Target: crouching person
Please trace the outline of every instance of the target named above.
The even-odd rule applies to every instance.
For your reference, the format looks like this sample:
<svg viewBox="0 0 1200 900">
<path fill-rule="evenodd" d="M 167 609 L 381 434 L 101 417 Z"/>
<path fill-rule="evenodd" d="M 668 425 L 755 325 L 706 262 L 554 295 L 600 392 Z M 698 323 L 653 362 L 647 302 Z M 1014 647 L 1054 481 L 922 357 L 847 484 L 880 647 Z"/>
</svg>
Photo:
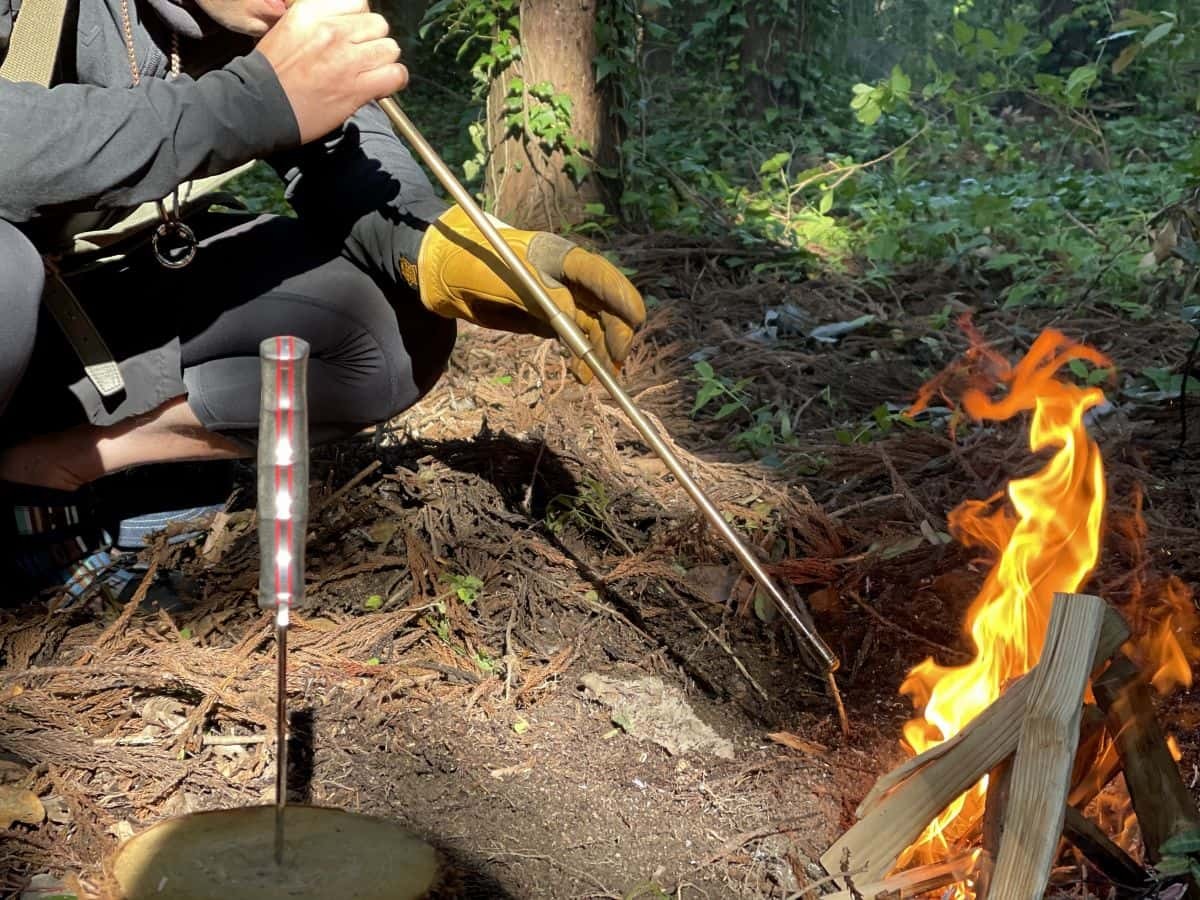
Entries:
<svg viewBox="0 0 1200 900">
<path fill-rule="evenodd" d="M 289 333 L 310 343 L 310 421 L 314 440 L 328 440 L 386 420 L 412 406 L 436 383 L 454 344 L 456 318 L 510 331 L 552 335 L 467 218 L 441 201 L 374 101 L 403 88 L 408 78 L 385 22 L 360 0 L 299 0 L 287 10 L 280 0 L 100 0 L 82 5 L 50 53 L 56 63 L 48 80 L 26 64 L 48 49 L 29 44 L 46 30 L 21 27 L 21 15 L 40 16 L 38 0 L 26 0 L 20 16 L 0 0 L 0 250 L 0 503 L 7 507 L 4 556 L 30 580 L 79 576 L 78 558 L 105 546 L 85 486 L 115 472 L 154 463 L 237 458 L 251 453 L 258 416 L 258 345 L 264 338 Z M 504 228 L 501 233 L 588 335 L 605 363 L 618 368 L 645 313 L 638 291 L 607 261 L 555 235 Z M 268 161 L 283 179 L 294 216 L 255 216 L 215 206 L 216 194 L 197 202 L 193 181 L 219 178 L 257 159 Z M 107 227 L 147 203 L 155 216 L 137 227 Z"/>
</svg>

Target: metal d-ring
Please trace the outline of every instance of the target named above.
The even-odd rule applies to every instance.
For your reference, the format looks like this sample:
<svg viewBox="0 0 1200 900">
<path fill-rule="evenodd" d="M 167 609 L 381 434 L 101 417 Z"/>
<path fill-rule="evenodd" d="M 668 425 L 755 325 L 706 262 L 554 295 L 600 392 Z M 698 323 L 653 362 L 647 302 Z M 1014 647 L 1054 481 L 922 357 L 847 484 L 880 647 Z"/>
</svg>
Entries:
<svg viewBox="0 0 1200 900">
<path fill-rule="evenodd" d="M 189 265 L 195 258 L 198 247 L 198 242 L 192 229 L 181 220 L 171 219 L 161 223 L 157 228 L 152 239 L 152 247 L 158 263 L 167 269 L 181 269 Z M 168 247 L 164 249 L 162 241 L 172 234 L 177 234 L 181 240 L 175 248 Z M 183 255 L 170 255 L 180 253 Z"/>
</svg>

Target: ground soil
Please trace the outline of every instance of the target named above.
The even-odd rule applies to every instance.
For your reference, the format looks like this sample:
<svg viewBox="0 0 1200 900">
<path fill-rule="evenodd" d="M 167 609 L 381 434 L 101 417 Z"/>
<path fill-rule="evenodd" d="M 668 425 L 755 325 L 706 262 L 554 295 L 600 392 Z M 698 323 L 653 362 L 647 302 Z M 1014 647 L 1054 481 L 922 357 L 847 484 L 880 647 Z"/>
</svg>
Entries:
<svg viewBox="0 0 1200 900">
<path fill-rule="evenodd" d="M 911 706 L 897 691 L 907 669 L 931 654 L 946 664 L 965 660 L 962 617 L 989 566 L 979 552 L 939 541 L 949 510 L 966 498 L 986 498 L 1039 463 L 1026 450 L 1025 420 L 949 433 L 944 426 L 879 431 L 850 444 L 882 404 L 900 404 L 968 347 L 952 316 L 972 307 L 982 335 L 1013 360 L 1049 325 L 1100 347 L 1124 373 L 1152 366 L 1180 369 L 1195 332 L 1165 310 L 1134 323 L 1096 303 L 1067 310 L 997 311 L 988 286 L 928 271 L 873 288 L 847 280 L 748 283 L 723 265 L 721 248 L 663 238 L 619 241 L 617 249 L 656 302 L 623 378 L 635 400 L 667 428 L 700 482 L 809 608 L 837 655 L 850 732 L 842 734 L 832 699 L 794 641 L 601 389 L 573 384 L 555 347 L 531 338 L 465 330 L 446 378 L 415 410 L 387 426 L 314 452 L 308 602 L 291 632 L 292 797 L 398 820 L 445 852 L 451 896 L 487 898 L 773 898 L 813 896 L 822 876 L 816 862 L 878 775 L 905 757 L 898 738 Z M 143 561 L 172 576 L 183 605 L 121 604 L 98 597 L 69 611 L 47 613 L 46 597 L 0 616 L 0 780 L 29 787 L 47 803 L 50 819 L 0 832 L 0 889 L 14 895 L 39 871 L 102 884 L 102 863 L 120 839 L 172 814 L 271 801 L 273 786 L 273 653 L 269 624 L 256 607 L 257 541 L 251 520 L 253 469 L 243 465 L 230 513 L 196 538 L 146 551 Z M 1113 391 L 1114 404 L 1092 427 L 1105 453 L 1110 493 L 1103 561 L 1086 586 L 1137 620 L 1169 575 L 1200 585 L 1200 412 L 1183 418 L 1177 401 L 1134 402 Z M 586 673 L 663 679 L 734 749 L 732 759 L 696 752 L 675 754 L 629 733 L 581 682 Z M 756 401 L 789 410 L 794 437 L 766 462 L 730 446 L 749 421 L 691 414 L 699 358 L 729 379 L 752 378 Z M 1181 746 L 1187 781 L 1200 769 L 1200 699 L 1179 692 L 1161 710 Z M 807 338 L 810 327 L 869 315 L 874 321 L 830 344 Z M 1103 881 L 1085 885 L 1064 855 L 1073 896 L 1108 896 Z M 1148 526 L 1142 544 L 1130 524 L 1139 506 Z"/>
</svg>

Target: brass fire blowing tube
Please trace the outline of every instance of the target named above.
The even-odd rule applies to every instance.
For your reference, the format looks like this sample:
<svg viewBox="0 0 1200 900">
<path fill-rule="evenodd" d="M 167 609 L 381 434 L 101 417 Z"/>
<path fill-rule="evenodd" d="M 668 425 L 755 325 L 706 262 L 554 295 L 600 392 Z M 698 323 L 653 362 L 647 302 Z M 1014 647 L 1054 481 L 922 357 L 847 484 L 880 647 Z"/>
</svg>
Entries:
<svg viewBox="0 0 1200 900">
<path fill-rule="evenodd" d="M 807 644 L 825 675 L 837 670 L 839 662 L 832 650 L 800 614 L 796 607 L 775 584 L 749 548 L 685 469 L 677 455 L 658 433 L 651 422 L 636 406 L 611 372 L 601 363 L 581 330 L 556 305 L 539 282 L 502 238 L 496 228 L 393 98 L 384 98 L 380 105 L 401 137 L 413 148 L 488 241 L 506 265 L 520 281 L 558 336 L 576 356 L 583 360 L 650 446 L 680 483 L 710 524 L 725 540 L 745 568 L 773 601 L 793 629 Z"/>
</svg>

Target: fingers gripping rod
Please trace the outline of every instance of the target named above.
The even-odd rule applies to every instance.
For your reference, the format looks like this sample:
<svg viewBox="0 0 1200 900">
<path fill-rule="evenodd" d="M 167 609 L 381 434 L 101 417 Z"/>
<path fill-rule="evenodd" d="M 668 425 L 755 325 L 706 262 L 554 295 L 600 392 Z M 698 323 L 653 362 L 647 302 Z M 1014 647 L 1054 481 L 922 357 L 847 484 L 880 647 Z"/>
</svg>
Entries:
<svg viewBox="0 0 1200 900">
<path fill-rule="evenodd" d="M 379 103 L 396 130 L 418 154 L 442 185 L 486 238 L 506 265 L 519 280 L 558 336 L 577 357 L 581 358 L 685 490 L 711 526 L 721 535 L 745 568 L 771 599 L 798 636 L 806 643 L 822 673 L 829 674 L 838 669 L 838 659 L 824 641 L 801 615 L 794 603 L 777 587 L 758 560 L 683 466 L 679 458 L 596 355 L 589 342 L 573 321 L 560 310 L 543 287 L 502 238 L 496 228 L 394 99 L 386 98 Z"/>
</svg>

